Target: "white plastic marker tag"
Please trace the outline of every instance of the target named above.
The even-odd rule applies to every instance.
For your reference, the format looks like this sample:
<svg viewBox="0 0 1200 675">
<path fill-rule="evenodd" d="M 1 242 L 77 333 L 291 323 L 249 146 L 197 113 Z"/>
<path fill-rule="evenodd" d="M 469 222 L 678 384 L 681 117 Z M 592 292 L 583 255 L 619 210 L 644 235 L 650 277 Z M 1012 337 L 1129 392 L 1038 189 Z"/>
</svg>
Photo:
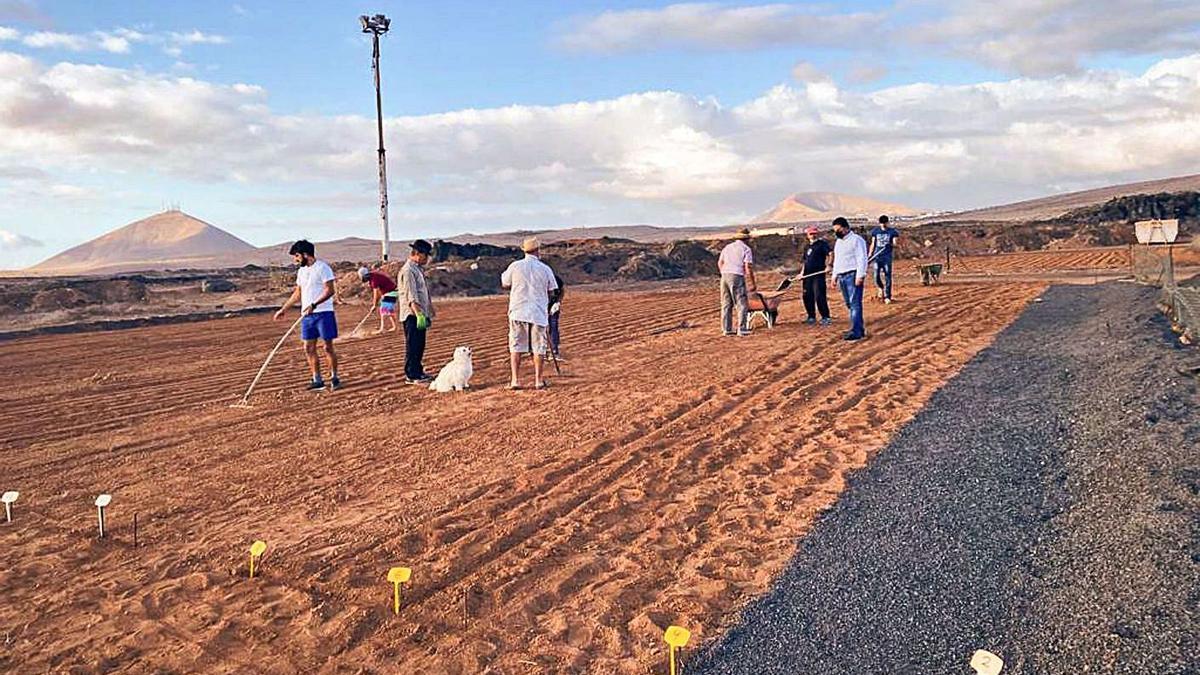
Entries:
<svg viewBox="0 0 1200 675">
<path fill-rule="evenodd" d="M 1002 659 L 996 655 L 986 650 L 977 650 L 973 655 L 969 665 L 980 675 L 999 675 L 1003 669 L 1004 663 Z"/>
<path fill-rule="evenodd" d="M 101 494 L 96 498 L 95 503 L 98 509 L 99 535 L 102 539 L 105 535 L 105 527 L 104 508 L 110 504 L 112 499 L 111 495 L 107 494 Z"/>
<path fill-rule="evenodd" d="M 6 491 L 0 497 L 0 501 L 2 501 L 5 507 L 6 521 L 10 523 L 12 519 L 11 514 L 11 505 L 16 502 L 19 496 L 19 491 Z"/>
</svg>

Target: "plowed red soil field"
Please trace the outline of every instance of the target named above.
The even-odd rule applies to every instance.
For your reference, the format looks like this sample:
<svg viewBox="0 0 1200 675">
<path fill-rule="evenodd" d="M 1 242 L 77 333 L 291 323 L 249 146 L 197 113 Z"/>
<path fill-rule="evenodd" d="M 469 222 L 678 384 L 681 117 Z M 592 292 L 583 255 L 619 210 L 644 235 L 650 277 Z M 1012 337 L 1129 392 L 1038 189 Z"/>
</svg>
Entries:
<svg viewBox="0 0 1200 675">
<path fill-rule="evenodd" d="M 1129 247 L 1123 246 L 1069 250 L 1032 251 L 994 255 L 953 257 L 950 271 L 957 274 L 988 274 L 1029 273 L 1089 270 L 1130 269 Z"/>
<path fill-rule="evenodd" d="M 716 329 L 716 287 L 620 293 L 572 293 L 562 321 L 567 371 L 547 391 L 506 391 L 505 300 L 497 298 L 441 303 L 426 366 L 435 373 L 459 343 L 476 349 L 474 391 L 441 395 L 402 383 L 403 339 L 387 334 L 341 344 L 343 391 L 308 394 L 298 341 L 282 350 L 247 410 L 231 408 L 286 325 L 258 316 L 108 332 L 35 337 L 0 343 L 0 443 L 4 449 L 0 488 L 21 490 L 11 525 L 0 525 L 0 669 L 9 672 L 409 672 L 413 673 L 664 672 L 662 629 L 674 622 L 692 629 L 696 642 L 714 637 L 748 599 L 766 590 L 818 513 L 832 503 L 846 482 L 931 395 L 1041 291 L 1039 284 L 900 286 L 895 304 L 867 304 L 868 341 L 840 342 L 844 318 L 833 328 L 801 327 L 795 299 L 784 307 L 784 323 L 746 338 L 723 338 Z M 387 569 L 398 564 L 413 568 L 399 617 L 392 614 Z M 97 539 L 93 498 L 111 492 L 107 539 Z M 247 579 L 247 547 L 257 538 L 269 544 L 258 575 Z M 340 313 L 344 332 L 357 320 L 357 309 Z"/>
</svg>

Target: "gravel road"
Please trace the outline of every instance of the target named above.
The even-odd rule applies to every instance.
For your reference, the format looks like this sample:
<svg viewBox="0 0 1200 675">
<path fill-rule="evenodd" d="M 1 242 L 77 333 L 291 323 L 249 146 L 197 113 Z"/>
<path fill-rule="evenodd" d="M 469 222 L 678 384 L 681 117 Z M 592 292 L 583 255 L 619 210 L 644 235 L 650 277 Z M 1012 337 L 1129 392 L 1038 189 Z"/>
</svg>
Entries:
<svg viewBox="0 0 1200 675">
<path fill-rule="evenodd" d="M 1164 319 L 1154 311 L 1155 290 L 1124 283 L 1098 285 L 1053 287 L 970 363 L 854 478 L 839 502 L 820 519 L 770 593 L 748 607 L 733 630 L 689 659 L 687 674 L 795 673 L 972 673 L 967 663 L 974 649 L 986 648 L 1006 660 L 1005 673 L 1200 673 L 1200 416 L 1196 381 L 1175 371 L 1197 353 L 1177 348 Z"/>
</svg>

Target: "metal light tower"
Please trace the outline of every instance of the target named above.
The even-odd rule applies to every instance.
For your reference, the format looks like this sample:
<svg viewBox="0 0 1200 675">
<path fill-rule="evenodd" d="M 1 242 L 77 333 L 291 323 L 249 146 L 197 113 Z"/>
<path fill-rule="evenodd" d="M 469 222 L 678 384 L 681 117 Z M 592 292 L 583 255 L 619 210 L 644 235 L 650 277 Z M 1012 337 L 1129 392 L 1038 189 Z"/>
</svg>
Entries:
<svg viewBox="0 0 1200 675">
<path fill-rule="evenodd" d="M 386 164 L 383 133 L 379 62 L 380 56 L 379 37 L 389 31 L 390 20 L 380 13 L 373 16 L 359 16 L 363 33 L 373 34 L 373 43 L 372 64 L 376 96 L 377 112 L 378 150 L 380 205 L 380 213 L 382 229 L 382 261 L 387 262 L 389 258 L 389 230 Z"/>
</svg>

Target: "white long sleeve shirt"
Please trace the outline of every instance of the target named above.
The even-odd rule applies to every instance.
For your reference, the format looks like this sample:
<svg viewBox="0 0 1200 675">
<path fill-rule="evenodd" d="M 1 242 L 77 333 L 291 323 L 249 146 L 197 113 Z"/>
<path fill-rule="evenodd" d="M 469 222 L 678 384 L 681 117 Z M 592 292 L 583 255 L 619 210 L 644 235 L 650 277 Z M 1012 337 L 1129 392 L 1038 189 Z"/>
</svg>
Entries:
<svg viewBox="0 0 1200 675">
<path fill-rule="evenodd" d="M 539 326 L 548 326 L 549 293 L 559 287 L 550 267 L 540 261 L 536 255 L 526 254 L 525 258 L 511 263 L 501 276 L 502 287 L 511 288 L 508 315 L 510 320 L 530 323 Z"/>
<path fill-rule="evenodd" d="M 854 272 L 856 281 L 866 277 L 868 255 L 866 242 L 861 236 L 851 231 L 834 243 L 834 263 L 832 273 L 835 277 L 846 272 Z"/>
</svg>

